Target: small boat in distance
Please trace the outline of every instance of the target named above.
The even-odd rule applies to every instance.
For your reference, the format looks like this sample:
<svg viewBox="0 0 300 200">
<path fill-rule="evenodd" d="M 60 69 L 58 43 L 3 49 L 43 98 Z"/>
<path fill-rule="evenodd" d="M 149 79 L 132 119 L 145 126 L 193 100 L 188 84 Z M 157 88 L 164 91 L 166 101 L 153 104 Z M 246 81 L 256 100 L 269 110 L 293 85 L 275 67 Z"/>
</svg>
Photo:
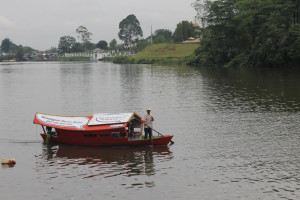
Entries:
<svg viewBox="0 0 300 200">
<path fill-rule="evenodd" d="M 40 113 L 37 112 L 32 123 L 42 125 L 43 132 L 41 135 L 44 141 L 48 143 L 59 143 L 92 146 L 135 146 L 158 145 L 168 145 L 174 135 L 164 135 L 160 134 L 157 136 L 153 136 L 152 139 L 144 139 L 143 132 L 144 121 L 142 119 L 137 113 L 119 113 L 115 114 L 111 113 L 98 113 L 91 116 L 63 116 Z M 135 131 L 130 133 L 130 130 Z"/>
</svg>

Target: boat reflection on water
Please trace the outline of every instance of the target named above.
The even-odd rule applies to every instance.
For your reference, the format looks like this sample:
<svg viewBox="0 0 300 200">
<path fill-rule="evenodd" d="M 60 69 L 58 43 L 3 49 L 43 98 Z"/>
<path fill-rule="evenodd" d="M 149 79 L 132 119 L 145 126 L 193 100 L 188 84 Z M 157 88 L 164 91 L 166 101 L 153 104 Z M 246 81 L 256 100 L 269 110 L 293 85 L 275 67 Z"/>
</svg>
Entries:
<svg viewBox="0 0 300 200">
<path fill-rule="evenodd" d="M 78 146 L 68 145 L 51 145 L 43 144 L 42 154 L 37 155 L 36 170 L 38 173 L 49 174 L 50 179 L 63 177 L 70 178 L 80 177 L 85 178 L 101 177 L 106 178 L 117 176 L 128 176 L 145 175 L 149 176 L 154 175 L 159 170 L 160 163 L 168 161 L 172 159 L 173 155 L 168 146 L 144 147 L 105 147 L 98 148 L 96 147 Z"/>
</svg>

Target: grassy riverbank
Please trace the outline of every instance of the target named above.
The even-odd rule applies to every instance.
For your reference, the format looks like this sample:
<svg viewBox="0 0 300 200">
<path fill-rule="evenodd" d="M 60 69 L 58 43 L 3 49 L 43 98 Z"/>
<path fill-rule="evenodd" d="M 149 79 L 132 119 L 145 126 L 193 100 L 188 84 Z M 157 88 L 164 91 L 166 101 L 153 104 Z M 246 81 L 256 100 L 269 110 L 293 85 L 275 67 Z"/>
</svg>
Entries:
<svg viewBox="0 0 300 200">
<path fill-rule="evenodd" d="M 124 64 L 128 63 L 133 64 L 142 64 L 163 63 L 185 63 L 190 55 L 192 55 L 196 48 L 200 46 L 199 45 L 198 43 L 182 44 L 184 43 L 171 43 L 169 44 L 165 43 L 163 44 L 155 44 L 148 46 L 143 50 L 137 53 L 136 55 L 132 56 L 124 57 L 126 56 L 116 57 L 113 62 L 116 63 Z"/>
</svg>

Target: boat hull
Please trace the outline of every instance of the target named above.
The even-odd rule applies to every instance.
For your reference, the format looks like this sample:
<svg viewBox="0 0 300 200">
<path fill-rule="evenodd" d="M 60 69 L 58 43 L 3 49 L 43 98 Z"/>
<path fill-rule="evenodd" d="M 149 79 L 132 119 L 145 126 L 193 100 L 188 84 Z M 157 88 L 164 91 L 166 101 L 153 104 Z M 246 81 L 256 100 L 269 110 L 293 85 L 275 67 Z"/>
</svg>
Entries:
<svg viewBox="0 0 300 200">
<path fill-rule="evenodd" d="M 131 140 L 126 137 L 122 138 L 105 137 L 94 137 L 92 132 L 88 134 L 84 133 L 75 133 L 77 134 L 67 132 L 62 134 L 62 133 L 57 132 L 57 136 L 52 136 L 48 139 L 48 143 L 53 143 L 70 144 L 75 145 L 96 146 L 138 146 L 159 145 L 168 145 L 170 142 L 173 136 L 172 135 L 168 135 L 160 137 L 155 137 L 151 140 L 149 139 L 137 139 Z M 47 135 L 44 133 L 40 133 L 41 136 L 46 143 L 47 140 Z"/>
</svg>

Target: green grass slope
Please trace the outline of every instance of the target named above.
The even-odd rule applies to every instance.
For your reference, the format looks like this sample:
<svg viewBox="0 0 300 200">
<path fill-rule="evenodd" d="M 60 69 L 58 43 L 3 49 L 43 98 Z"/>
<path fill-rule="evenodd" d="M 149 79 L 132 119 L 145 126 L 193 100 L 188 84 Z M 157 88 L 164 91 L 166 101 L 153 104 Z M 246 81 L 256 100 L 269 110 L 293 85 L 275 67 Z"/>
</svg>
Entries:
<svg viewBox="0 0 300 200">
<path fill-rule="evenodd" d="M 194 51 L 199 47 L 199 43 L 190 43 L 186 44 L 182 43 L 165 43 L 161 44 L 155 44 L 147 46 L 145 49 L 137 53 L 136 55 L 132 56 L 124 57 L 126 56 L 115 57 L 113 61 L 114 63 L 127 64 L 129 63 L 134 64 L 142 64 L 165 63 L 165 64 L 172 63 L 186 63 L 186 59 L 193 54 Z"/>
<path fill-rule="evenodd" d="M 172 58 L 182 58 L 191 55 L 199 45 L 200 44 L 194 43 L 185 44 L 181 43 L 174 43 L 166 44 L 168 43 L 164 43 L 162 44 L 154 44 L 147 47 L 143 50 L 136 54 L 137 55 L 132 56 L 132 58 L 137 59 L 153 59 Z"/>
</svg>

